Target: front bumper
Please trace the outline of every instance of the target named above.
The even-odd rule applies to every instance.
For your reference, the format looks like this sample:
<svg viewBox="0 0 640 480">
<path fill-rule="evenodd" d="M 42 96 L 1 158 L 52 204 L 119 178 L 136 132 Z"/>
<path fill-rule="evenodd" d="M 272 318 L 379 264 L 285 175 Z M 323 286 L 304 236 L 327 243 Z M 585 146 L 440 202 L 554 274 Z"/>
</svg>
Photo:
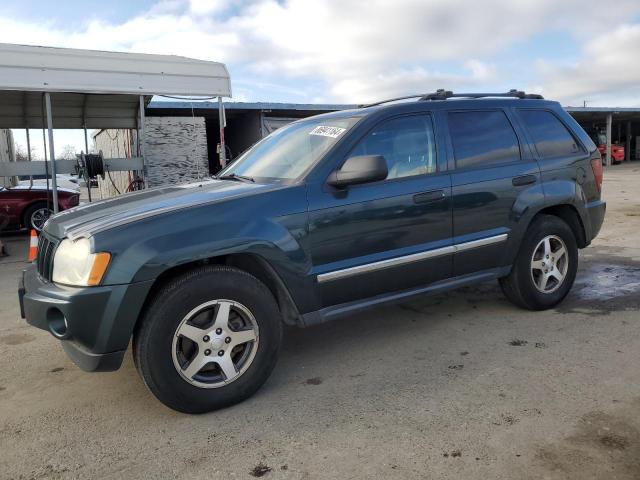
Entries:
<svg viewBox="0 0 640 480">
<path fill-rule="evenodd" d="M 35 265 L 31 265 L 23 274 L 18 289 L 21 314 L 30 325 L 48 331 L 61 342 L 65 351 L 72 361 L 82 369 L 88 371 L 113 371 L 120 367 L 136 322 L 153 281 L 130 284 L 81 288 L 61 286 L 42 280 L 36 272 Z"/>
</svg>

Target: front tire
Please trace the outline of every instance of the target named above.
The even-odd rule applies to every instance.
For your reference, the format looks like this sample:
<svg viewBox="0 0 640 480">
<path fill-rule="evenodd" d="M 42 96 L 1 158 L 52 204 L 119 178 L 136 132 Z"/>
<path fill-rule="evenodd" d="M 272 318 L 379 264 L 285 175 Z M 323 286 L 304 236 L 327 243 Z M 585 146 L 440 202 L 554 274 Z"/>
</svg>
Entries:
<svg viewBox="0 0 640 480">
<path fill-rule="evenodd" d="M 27 208 L 23 217 L 23 223 L 27 229 L 35 229 L 37 232 L 41 232 L 44 225 L 53 212 L 52 210 L 48 208 L 46 203 L 36 203 Z"/>
<path fill-rule="evenodd" d="M 276 301 L 268 288 L 252 275 L 235 268 L 215 265 L 200 267 L 171 280 L 156 293 L 145 312 L 134 335 L 133 350 L 135 364 L 146 385 L 159 400 L 172 409 L 186 413 L 202 413 L 222 408 L 240 402 L 254 394 L 268 378 L 276 363 L 282 336 L 281 316 Z"/>
<path fill-rule="evenodd" d="M 509 275 L 500 279 L 500 285 L 506 297 L 513 303 L 523 308 L 531 310 L 544 310 L 554 307 L 564 299 L 569 292 L 574 282 L 578 265 L 578 250 L 575 237 L 570 227 L 562 220 L 557 217 L 549 215 L 538 215 L 527 230 L 512 269 Z"/>
</svg>

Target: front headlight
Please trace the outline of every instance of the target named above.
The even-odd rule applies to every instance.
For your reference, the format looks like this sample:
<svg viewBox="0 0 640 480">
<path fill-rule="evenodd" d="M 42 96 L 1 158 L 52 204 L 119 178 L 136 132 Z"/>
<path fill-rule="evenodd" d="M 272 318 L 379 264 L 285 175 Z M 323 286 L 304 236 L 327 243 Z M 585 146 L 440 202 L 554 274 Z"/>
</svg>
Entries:
<svg viewBox="0 0 640 480">
<path fill-rule="evenodd" d="M 75 241 L 67 239 L 62 241 L 56 250 L 53 265 L 53 273 L 52 278 L 53 282 L 73 286 L 92 286 L 99 285 L 110 261 L 110 254 L 105 252 L 95 253 L 90 253 L 91 245 L 89 240 L 85 238 L 81 238 Z"/>
</svg>

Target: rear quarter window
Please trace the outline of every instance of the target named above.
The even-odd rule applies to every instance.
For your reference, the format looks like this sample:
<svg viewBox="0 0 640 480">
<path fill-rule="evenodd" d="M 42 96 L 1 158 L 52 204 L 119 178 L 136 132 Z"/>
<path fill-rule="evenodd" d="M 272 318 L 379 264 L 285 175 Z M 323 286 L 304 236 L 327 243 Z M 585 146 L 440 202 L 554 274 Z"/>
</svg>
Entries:
<svg viewBox="0 0 640 480">
<path fill-rule="evenodd" d="M 518 114 L 522 120 L 526 128 L 531 136 L 540 157 L 545 158 L 552 158 L 564 156 L 571 156 L 580 153 L 581 149 L 573 136 L 565 126 L 554 114 L 549 111 L 541 110 L 518 110 Z"/>
<path fill-rule="evenodd" d="M 505 113 L 499 109 L 494 111 L 474 111 L 452 112 L 448 114 L 449 130 L 454 151 L 455 162 L 456 168 L 477 167 L 515 162 L 520 160 L 520 149 L 517 137 L 514 130 Z"/>
</svg>

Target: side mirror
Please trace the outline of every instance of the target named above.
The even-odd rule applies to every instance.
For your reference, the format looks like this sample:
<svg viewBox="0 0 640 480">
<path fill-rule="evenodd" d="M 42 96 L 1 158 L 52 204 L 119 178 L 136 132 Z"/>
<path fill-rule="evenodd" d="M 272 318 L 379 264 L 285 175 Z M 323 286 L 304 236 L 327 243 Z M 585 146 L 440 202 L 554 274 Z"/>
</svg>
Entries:
<svg viewBox="0 0 640 480">
<path fill-rule="evenodd" d="M 341 168 L 332 172 L 328 179 L 328 183 L 337 188 L 343 188 L 350 185 L 360 184 L 378 181 L 386 179 L 388 172 L 386 161 L 382 155 L 362 155 L 348 158 Z"/>
</svg>

